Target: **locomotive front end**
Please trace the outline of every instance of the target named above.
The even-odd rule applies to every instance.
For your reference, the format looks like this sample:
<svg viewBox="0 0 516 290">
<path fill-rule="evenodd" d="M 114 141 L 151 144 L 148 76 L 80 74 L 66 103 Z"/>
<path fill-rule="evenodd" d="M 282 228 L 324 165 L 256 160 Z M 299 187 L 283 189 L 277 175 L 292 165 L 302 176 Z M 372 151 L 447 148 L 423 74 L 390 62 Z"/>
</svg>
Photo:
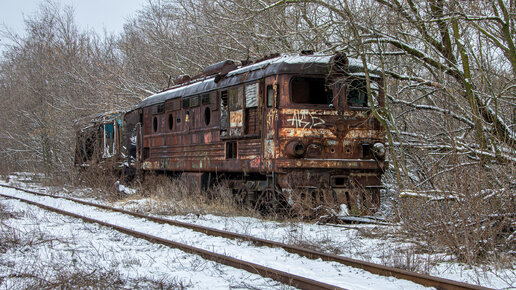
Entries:
<svg viewBox="0 0 516 290">
<path fill-rule="evenodd" d="M 297 74 L 284 76 L 280 83 L 281 91 L 277 113 L 277 138 L 279 146 L 274 164 L 277 169 L 277 182 L 289 204 L 294 208 L 312 210 L 321 206 L 328 206 L 334 209 L 341 209 L 351 214 L 370 214 L 378 209 L 380 201 L 381 178 L 385 164 L 385 131 L 373 112 L 384 105 L 382 86 L 382 79 L 377 75 L 371 74 L 368 83 L 360 66 L 346 66 L 347 71 L 322 75 L 304 75 Z"/>
</svg>

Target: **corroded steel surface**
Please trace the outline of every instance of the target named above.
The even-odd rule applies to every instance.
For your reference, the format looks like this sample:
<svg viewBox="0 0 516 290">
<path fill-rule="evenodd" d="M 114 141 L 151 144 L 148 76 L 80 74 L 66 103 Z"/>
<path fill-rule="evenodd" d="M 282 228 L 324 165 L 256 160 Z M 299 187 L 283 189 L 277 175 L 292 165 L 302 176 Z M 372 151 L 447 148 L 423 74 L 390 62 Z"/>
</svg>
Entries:
<svg viewBox="0 0 516 290">
<path fill-rule="evenodd" d="M 194 173 L 210 173 L 213 178 L 223 176 L 231 180 L 236 192 L 247 181 L 266 181 L 267 187 L 288 203 L 286 190 L 316 186 L 305 180 L 298 180 L 295 185 L 285 181 L 297 175 L 297 171 L 312 171 L 320 176 L 318 187 L 332 189 L 347 188 L 348 198 L 335 197 L 339 200 L 346 200 L 348 208 L 363 207 L 355 212 L 375 211 L 379 207 L 378 203 L 366 204 L 366 200 L 379 201 L 380 180 L 385 166 L 385 153 L 379 154 L 372 149 L 384 146 L 385 130 L 374 116 L 372 105 L 380 107 L 384 104 L 381 77 L 373 74 L 372 85 L 374 95 L 365 96 L 365 82 L 356 65 L 351 68 L 345 55 L 304 55 L 276 57 L 235 69 L 234 63 L 230 61 L 221 62 L 208 68 L 203 76 L 149 97 L 143 101 L 133 110 L 126 113 L 122 131 L 122 142 L 117 143 L 120 159 L 125 158 L 128 166 L 135 169 L 167 171 L 186 174 L 186 179 Z M 359 173 L 375 176 L 367 179 L 348 178 Z M 250 194 L 261 196 L 265 188 L 251 190 Z M 325 175 L 315 171 L 326 170 Z M 338 184 L 331 183 L 337 177 Z"/>
</svg>

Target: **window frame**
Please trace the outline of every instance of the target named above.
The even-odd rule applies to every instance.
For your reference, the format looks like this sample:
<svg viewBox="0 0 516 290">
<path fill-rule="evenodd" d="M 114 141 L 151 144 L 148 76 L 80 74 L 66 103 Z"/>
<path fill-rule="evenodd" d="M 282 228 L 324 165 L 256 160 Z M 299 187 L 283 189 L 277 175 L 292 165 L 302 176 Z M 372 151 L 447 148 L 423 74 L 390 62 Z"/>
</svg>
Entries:
<svg viewBox="0 0 516 290">
<path fill-rule="evenodd" d="M 365 78 L 366 77 L 361 77 L 351 76 L 346 79 L 345 84 L 345 96 L 344 101 L 347 109 L 357 111 L 366 111 L 371 109 L 371 105 L 370 102 L 369 97 L 367 94 L 367 82 Z M 364 107 L 363 105 L 359 106 L 353 106 L 348 100 L 350 86 L 353 81 L 363 81 L 364 85 L 363 87 L 364 89 L 366 105 Z M 371 83 L 374 82 L 376 83 L 376 80 L 375 80 L 371 78 L 370 81 Z M 378 91 L 378 94 L 380 94 L 380 91 Z M 375 106 L 379 106 L 377 105 L 375 104 Z"/>
<path fill-rule="evenodd" d="M 293 75 L 289 80 L 289 97 L 288 95 L 289 106 L 293 107 L 304 108 L 314 108 L 335 109 L 336 106 L 335 101 L 335 89 L 334 84 L 336 81 L 331 79 L 325 76 L 317 75 Z M 296 78 L 313 79 L 323 79 L 326 86 L 329 82 L 331 84 L 330 88 L 332 93 L 332 102 L 322 103 L 324 104 L 302 103 L 298 103 L 293 101 L 293 82 Z"/>
</svg>

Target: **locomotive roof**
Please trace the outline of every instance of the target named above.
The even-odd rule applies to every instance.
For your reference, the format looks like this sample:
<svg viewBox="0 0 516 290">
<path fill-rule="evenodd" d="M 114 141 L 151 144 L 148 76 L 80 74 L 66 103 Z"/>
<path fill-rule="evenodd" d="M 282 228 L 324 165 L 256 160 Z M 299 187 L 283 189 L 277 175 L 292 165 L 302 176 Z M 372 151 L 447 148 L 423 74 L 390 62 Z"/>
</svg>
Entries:
<svg viewBox="0 0 516 290">
<path fill-rule="evenodd" d="M 187 96 L 205 93 L 213 90 L 254 81 L 271 75 L 282 74 L 304 74 L 309 75 L 320 74 L 324 75 L 330 72 L 333 58 L 337 55 L 284 55 L 262 61 L 249 65 L 237 68 L 231 71 L 223 78 L 219 82 L 215 82 L 215 75 L 195 80 L 187 84 L 180 85 L 159 93 L 149 96 L 137 105 L 137 109 L 164 102 L 167 100 Z M 363 72 L 362 62 L 356 59 L 348 58 L 348 63 L 344 72 L 353 75 L 358 75 Z M 370 77 L 378 77 L 377 74 Z"/>
</svg>

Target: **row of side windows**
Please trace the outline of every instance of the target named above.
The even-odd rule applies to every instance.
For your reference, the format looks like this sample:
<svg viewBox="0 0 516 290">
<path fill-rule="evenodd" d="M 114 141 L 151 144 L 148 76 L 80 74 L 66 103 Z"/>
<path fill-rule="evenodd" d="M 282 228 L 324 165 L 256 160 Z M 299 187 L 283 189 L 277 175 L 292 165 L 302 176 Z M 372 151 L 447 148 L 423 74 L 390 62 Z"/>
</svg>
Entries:
<svg viewBox="0 0 516 290">
<path fill-rule="evenodd" d="M 211 104 L 216 101 L 216 94 L 214 91 L 212 94 L 208 94 L 182 99 L 181 103 L 183 110 L 182 112 L 178 107 L 178 111 L 166 112 L 166 128 L 168 132 L 181 130 L 182 119 L 184 119 L 185 124 L 190 124 L 191 128 L 196 128 L 200 126 L 193 117 L 193 115 L 199 105 L 200 98 L 203 104 L 201 117 L 202 119 L 202 123 L 206 127 L 210 126 L 213 122 L 212 117 L 212 108 Z M 163 128 L 165 125 L 164 115 L 159 113 L 164 113 L 163 104 L 159 104 L 157 109 L 159 115 L 154 115 L 152 122 L 152 133 L 163 132 Z M 184 118 L 181 118 L 183 113 L 184 111 Z"/>
<path fill-rule="evenodd" d="M 259 99 L 259 83 L 253 83 L 246 85 L 233 87 L 220 92 L 220 128 L 223 135 L 235 136 L 256 133 L 257 129 L 248 124 L 254 124 L 254 116 L 258 107 Z M 180 107 L 183 108 L 185 124 L 197 128 L 211 125 L 213 115 L 212 110 L 216 112 L 217 92 L 212 92 L 208 94 L 199 95 L 182 99 L 175 111 L 166 113 L 166 122 L 160 118 L 165 113 L 164 104 L 157 105 L 157 115 L 153 115 L 152 126 L 152 133 L 163 131 L 161 127 L 165 125 L 169 132 L 181 130 L 181 114 Z M 298 104 L 331 104 L 333 100 L 333 86 L 326 83 L 325 78 L 305 77 L 294 77 L 291 81 L 291 102 Z M 365 80 L 360 78 L 350 79 L 346 84 L 346 99 L 348 107 L 352 108 L 369 106 L 367 96 Z M 269 108 L 274 106 L 274 87 L 270 84 L 266 89 L 266 104 Z M 378 95 L 378 84 L 372 81 L 373 100 Z M 191 115 L 201 106 L 200 120 L 194 119 Z"/>
</svg>

